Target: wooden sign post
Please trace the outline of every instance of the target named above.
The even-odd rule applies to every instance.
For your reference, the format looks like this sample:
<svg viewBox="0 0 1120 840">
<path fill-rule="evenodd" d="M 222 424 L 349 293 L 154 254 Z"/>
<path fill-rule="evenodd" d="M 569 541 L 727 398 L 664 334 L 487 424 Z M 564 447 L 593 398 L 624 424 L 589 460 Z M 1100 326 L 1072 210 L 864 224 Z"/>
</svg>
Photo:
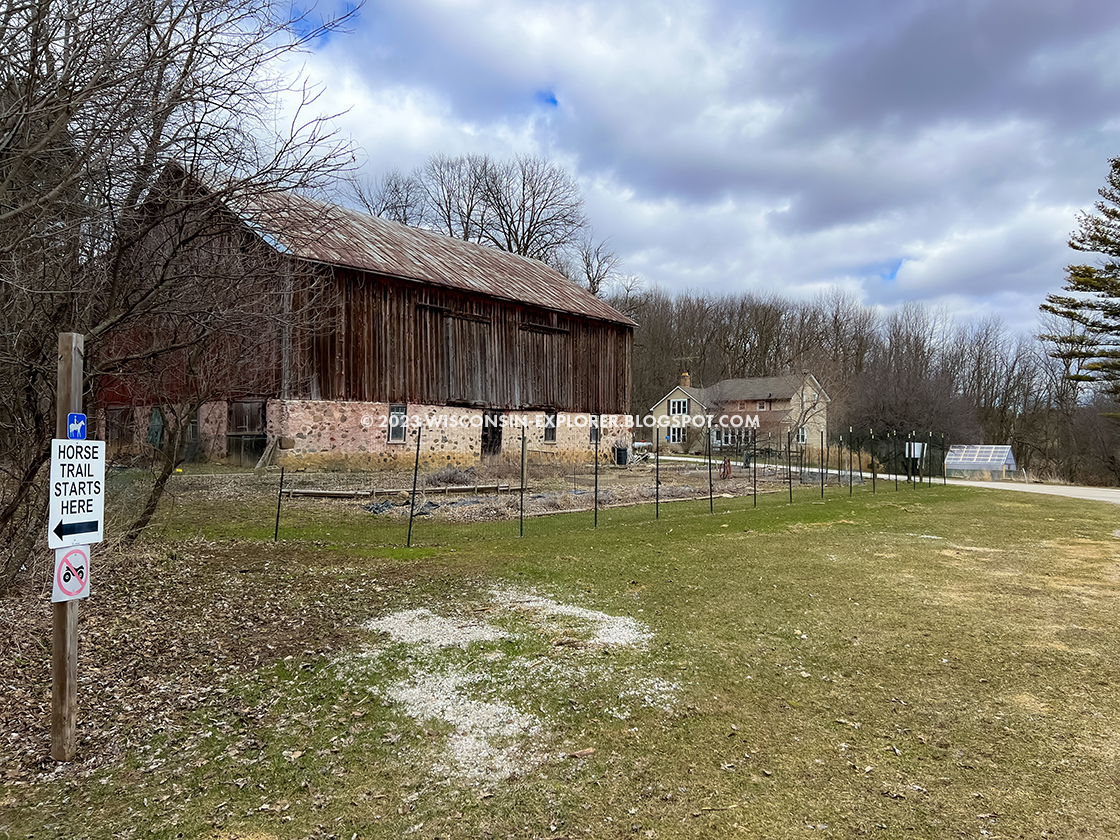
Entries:
<svg viewBox="0 0 1120 840">
<path fill-rule="evenodd" d="M 60 761 L 70 761 L 76 753 L 77 659 L 79 601 L 71 600 L 53 604 L 52 672 L 51 758 Z M 67 439 L 68 415 L 82 412 L 84 366 L 83 362 L 84 336 L 76 333 L 60 333 L 58 341 L 58 357 L 56 423 L 56 438 Z"/>
</svg>

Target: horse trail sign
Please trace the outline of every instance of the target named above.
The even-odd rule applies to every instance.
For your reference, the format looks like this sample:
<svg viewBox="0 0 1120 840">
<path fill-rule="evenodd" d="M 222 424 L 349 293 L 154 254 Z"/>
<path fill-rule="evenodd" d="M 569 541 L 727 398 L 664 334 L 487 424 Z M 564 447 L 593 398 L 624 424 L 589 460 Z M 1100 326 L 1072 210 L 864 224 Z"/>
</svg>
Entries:
<svg viewBox="0 0 1120 840">
<path fill-rule="evenodd" d="M 53 439 L 52 446 L 49 503 L 48 534 L 48 546 L 57 549 L 103 541 L 105 451 L 105 441 L 80 441 Z"/>
<path fill-rule="evenodd" d="M 67 437 L 71 440 L 86 440 L 87 419 L 85 415 L 80 413 L 69 413 L 67 420 Z"/>
</svg>

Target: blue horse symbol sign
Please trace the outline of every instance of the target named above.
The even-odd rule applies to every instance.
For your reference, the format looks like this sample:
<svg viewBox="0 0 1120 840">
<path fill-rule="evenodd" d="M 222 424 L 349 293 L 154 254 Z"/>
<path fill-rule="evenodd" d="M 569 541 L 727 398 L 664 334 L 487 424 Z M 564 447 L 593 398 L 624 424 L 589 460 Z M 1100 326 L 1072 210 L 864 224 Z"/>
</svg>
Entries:
<svg viewBox="0 0 1120 840">
<path fill-rule="evenodd" d="M 68 439 L 73 440 L 86 440 L 87 419 L 86 415 L 79 413 L 69 413 L 67 421 Z"/>
</svg>

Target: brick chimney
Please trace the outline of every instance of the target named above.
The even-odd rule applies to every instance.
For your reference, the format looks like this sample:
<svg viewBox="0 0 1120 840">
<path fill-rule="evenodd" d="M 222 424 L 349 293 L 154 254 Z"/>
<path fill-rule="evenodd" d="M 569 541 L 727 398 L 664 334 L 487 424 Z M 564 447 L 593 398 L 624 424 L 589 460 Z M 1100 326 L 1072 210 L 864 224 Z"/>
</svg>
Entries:
<svg viewBox="0 0 1120 840">
<path fill-rule="evenodd" d="M 680 387 L 687 388 L 691 387 L 691 378 L 689 372 L 683 372 L 680 377 Z"/>
</svg>

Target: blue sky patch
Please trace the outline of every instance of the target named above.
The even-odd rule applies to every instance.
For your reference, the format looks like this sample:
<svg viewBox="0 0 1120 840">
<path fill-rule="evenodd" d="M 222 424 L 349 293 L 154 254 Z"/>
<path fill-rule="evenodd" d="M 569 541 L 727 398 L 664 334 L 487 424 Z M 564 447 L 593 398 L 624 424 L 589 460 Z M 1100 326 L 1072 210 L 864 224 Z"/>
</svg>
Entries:
<svg viewBox="0 0 1120 840">
<path fill-rule="evenodd" d="M 293 31 L 302 39 L 309 39 L 308 44 L 315 48 L 321 48 L 330 42 L 333 33 L 329 30 L 324 31 L 316 37 L 311 37 L 327 20 L 341 18 L 347 15 L 352 15 L 349 21 L 343 25 L 343 30 L 352 25 L 359 12 L 355 3 L 351 2 L 329 3 L 324 10 L 319 4 L 312 3 L 308 8 L 294 3 L 290 6 Z"/>
<path fill-rule="evenodd" d="M 537 103 L 544 106 L 552 108 L 558 108 L 558 100 L 554 92 L 550 90 L 541 90 L 536 92 L 535 97 Z"/>
<path fill-rule="evenodd" d="M 895 281 L 899 270 L 905 259 L 904 257 L 894 259 L 872 264 L 866 265 L 859 269 L 858 274 L 865 276 L 878 276 L 880 280 L 886 283 L 891 283 Z"/>
</svg>

